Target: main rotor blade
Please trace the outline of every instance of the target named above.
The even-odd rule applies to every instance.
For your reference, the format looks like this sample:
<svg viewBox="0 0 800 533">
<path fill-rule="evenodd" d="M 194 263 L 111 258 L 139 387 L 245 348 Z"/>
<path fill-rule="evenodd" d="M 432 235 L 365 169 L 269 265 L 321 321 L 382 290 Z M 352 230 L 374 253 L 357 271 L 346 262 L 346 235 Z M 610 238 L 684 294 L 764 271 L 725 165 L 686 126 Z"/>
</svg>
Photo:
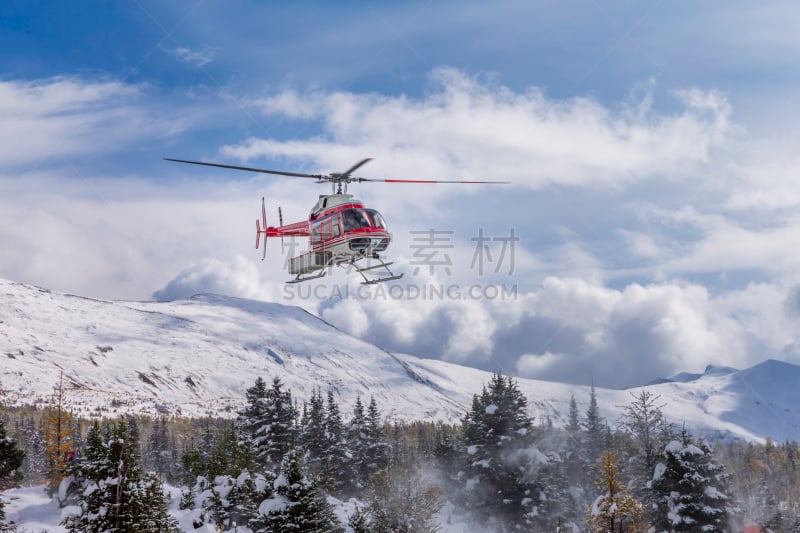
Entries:
<svg viewBox="0 0 800 533">
<path fill-rule="evenodd" d="M 449 184 L 511 184 L 511 182 L 503 181 L 476 181 L 454 180 L 422 180 L 400 179 L 380 179 L 358 178 L 353 178 L 353 181 L 364 182 L 404 183 L 431 184 L 442 184 L 440 183 Z"/>
<path fill-rule="evenodd" d="M 341 176 L 348 176 L 354 172 L 359 168 L 373 159 L 374 158 L 366 158 L 355 165 L 346 171 L 341 174 Z"/>
<path fill-rule="evenodd" d="M 289 172 L 255 168 L 229 165 L 194 161 L 167 158 L 163 158 L 164 160 L 183 163 L 230 169 L 248 171 L 287 176 L 319 179 L 323 179 L 326 177 L 322 175 Z"/>
</svg>

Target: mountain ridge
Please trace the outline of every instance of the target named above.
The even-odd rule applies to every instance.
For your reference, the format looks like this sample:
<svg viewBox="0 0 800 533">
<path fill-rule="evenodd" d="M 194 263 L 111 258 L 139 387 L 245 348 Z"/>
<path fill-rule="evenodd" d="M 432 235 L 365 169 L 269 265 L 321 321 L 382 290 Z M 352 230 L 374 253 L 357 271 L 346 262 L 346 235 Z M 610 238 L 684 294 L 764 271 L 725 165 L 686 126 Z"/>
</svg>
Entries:
<svg viewBox="0 0 800 533">
<path fill-rule="evenodd" d="M 0 387 L 7 390 L 5 400 L 13 404 L 46 404 L 62 371 L 69 385 L 70 408 L 85 416 L 111 416 L 125 412 L 195 416 L 233 416 L 244 403 L 244 394 L 259 375 L 267 381 L 278 375 L 299 403 L 308 399 L 315 389 L 332 390 L 346 413 L 359 397 L 374 396 L 386 419 L 459 422 L 492 374 L 487 372 L 436 360 L 391 353 L 348 334 L 301 308 L 213 294 L 202 294 L 174 302 L 117 302 L 60 293 L 0 278 Z M 595 389 L 602 415 L 613 425 L 636 394 L 644 389 L 660 396 L 671 422 L 689 427 L 712 438 L 800 440 L 800 409 L 795 409 L 794 388 L 800 377 L 800 367 L 782 361 L 768 360 L 743 370 L 709 366 L 700 377 L 683 381 L 672 380 L 625 390 Z M 568 417 L 570 396 L 574 395 L 582 413 L 588 406 L 590 387 L 516 378 L 535 418 L 564 426 Z"/>
</svg>

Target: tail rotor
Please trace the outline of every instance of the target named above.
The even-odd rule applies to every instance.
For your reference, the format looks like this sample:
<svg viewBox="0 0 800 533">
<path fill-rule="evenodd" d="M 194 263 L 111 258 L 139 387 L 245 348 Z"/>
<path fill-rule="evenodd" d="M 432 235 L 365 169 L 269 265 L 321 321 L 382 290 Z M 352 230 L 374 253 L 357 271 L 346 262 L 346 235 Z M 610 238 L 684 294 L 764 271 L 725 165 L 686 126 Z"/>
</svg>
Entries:
<svg viewBox="0 0 800 533">
<path fill-rule="evenodd" d="M 279 217 L 279 226 L 283 226 L 282 208 L 279 205 L 278 209 Z M 281 234 L 281 239 L 282 255 L 285 256 L 284 240 L 282 235 Z"/>
<path fill-rule="evenodd" d="M 266 198 L 262 197 L 262 218 L 260 222 L 257 218 L 256 223 L 257 234 L 256 241 L 256 249 L 258 249 L 260 244 L 260 238 L 263 233 L 264 236 L 264 241 L 262 251 L 262 262 L 265 258 L 266 254 L 267 228 L 266 212 L 265 203 L 265 199 Z M 261 223 L 261 222 L 263 222 L 263 229 Z"/>
</svg>

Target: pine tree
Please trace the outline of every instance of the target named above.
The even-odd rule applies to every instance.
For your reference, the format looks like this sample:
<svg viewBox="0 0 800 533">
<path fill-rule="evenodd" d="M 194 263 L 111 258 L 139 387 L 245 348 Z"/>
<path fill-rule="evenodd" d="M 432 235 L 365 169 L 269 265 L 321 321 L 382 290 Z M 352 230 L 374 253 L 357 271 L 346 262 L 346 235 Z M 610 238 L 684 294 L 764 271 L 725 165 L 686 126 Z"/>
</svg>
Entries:
<svg viewBox="0 0 800 533">
<path fill-rule="evenodd" d="M 174 459 L 172 452 L 171 445 L 167 428 L 167 421 L 165 417 L 159 417 L 154 420 L 152 428 L 147 440 L 147 457 L 151 466 L 165 478 L 169 480 L 173 480 Z"/>
<path fill-rule="evenodd" d="M 438 486 L 425 482 L 419 471 L 409 465 L 400 465 L 390 471 L 382 471 L 375 475 L 370 482 L 367 513 L 369 517 L 368 524 L 370 532 L 379 533 L 411 532 L 416 533 L 434 533 L 439 530 L 434 517 L 442 507 L 441 490 Z"/>
<path fill-rule="evenodd" d="M 141 470 L 134 440 L 125 419 L 102 427 L 96 422 L 89 431 L 85 456 L 70 463 L 69 472 L 77 485 L 78 504 L 81 510 L 79 515 L 66 517 L 63 524 L 70 532 L 106 532 L 110 533 L 153 530 L 161 532 L 176 532 L 176 524 L 167 516 L 166 505 L 160 481 L 152 476 L 145 477 Z"/>
<path fill-rule="evenodd" d="M 256 533 L 266 532 L 299 533 L 311 532 L 320 533 L 343 533 L 343 529 L 334 515 L 332 509 L 325 499 L 321 496 L 315 483 L 307 478 L 303 470 L 301 455 L 297 449 L 292 449 L 287 454 L 281 466 L 281 472 L 274 482 L 275 496 L 261 503 L 260 508 L 268 512 L 250 524 Z"/>
<path fill-rule="evenodd" d="M 537 515 L 542 487 L 535 480 L 526 478 L 535 455 L 529 449 L 532 436 L 532 420 L 527 411 L 527 401 L 511 378 L 495 374 L 480 395 L 474 395 L 471 409 L 466 415 L 462 423 L 464 438 L 465 452 L 462 478 L 463 482 L 462 497 L 478 520 L 487 521 L 491 526 L 514 528 L 528 527 L 532 523 L 531 517 Z"/>
<path fill-rule="evenodd" d="M 603 419 L 601 418 L 597 401 L 595 388 L 592 382 L 590 394 L 590 400 L 586 415 L 585 429 L 586 433 L 585 447 L 587 460 L 592 464 L 600 460 L 604 450 L 608 449 L 607 437 L 608 429 Z"/>
<path fill-rule="evenodd" d="M 371 533 L 366 514 L 356 505 L 354 512 L 348 519 L 348 527 L 355 533 Z"/>
<path fill-rule="evenodd" d="M 291 392 L 283 389 L 283 384 L 277 376 L 273 380 L 272 387 L 268 390 L 262 379 L 258 378 L 254 386 L 246 391 L 247 405 L 240 415 L 239 424 L 253 448 L 252 454 L 257 464 L 265 467 L 279 465 L 283 457 L 295 442 L 296 424 L 295 426 L 296 413 L 291 397 Z"/>
<path fill-rule="evenodd" d="M 766 471 L 758 490 L 756 505 L 759 511 L 759 524 L 765 533 L 777 533 L 785 530 L 787 520 L 770 487 Z"/>
<path fill-rule="evenodd" d="M 574 395 L 571 395 L 569 407 L 569 413 L 568 422 L 566 428 L 566 448 L 564 456 L 564 471 L 568 484 L 576 490 L 571 491 L 576 495 L 582 490 L 581 488 L 589 478 L 589 465 L 584 444 L 583 433 L 579 417 L 577 405 Z M 583 510 L 587 502 L 581 501 L 575 501 L 571 506 L 576 512 L 578 507 Z"/>
<path fill-rule="evenodd" d="M 32 415 L 24 419 L 19 429 L 20 441 L 24 446 L 25 456 L 22 468 L 27 484 L 41 484 L 44 480 L 44 476 L 46 472 L 45 451 L 45 443 L 44 436 L 37 424 L 36 420 Z"/>
<path fill-rule="evenodd" d="M 204 471 L 199 450 L 198 449 L 193 440 L 184 448 L 181 458 L 181 474 L 180 478 L 183 484 L 189 486 L 193 485 L 197 477 Z"/>
<path fill-rule="evenodd" d="M 723 467 L 714 462 L 712 452 L 704 442 L 696 443 L 684 428 L 678 440 L 672 441 L 665 446 L 661 462 L 657 464 L 651 485 L 654 496 L 653 500 L 655 505 L 654 522 L 658 531 L 683 532 L 697 531 L 701 530 L 709 533 L 726 531 L 729 523 L 729 514 L 733 510 L 728 498 L 727 478 Z"/>
<path fill-rule="evenodd" d="M 330 493 L 339 494 L 350 488 L 348 466 L 351 457 L 348 457 L 344 426 L 339 409 L 334 397 L 333 391 L 329 390 L 327 396 L 327 405 L 323 425 L 324 429 L 322 457 L 322 468 L 320 479 L 322 487 Z"/>
<path fill-rule="evenodd" d="M 134 531 L 161 533 L 175 533 L 179 531 L 177 521 L 168 514 L 167 502 L 159 475 L 153 472 L 146 474 L 137 489 L 136 505 L 133 512 Z"/>
<path fill-rule="evenodd" d="M 319 389 L 314 389 L 307 405 L 304 405 L 304 412 L 301 420 L 300 431 L 298 439 L 306 454 L 306 462 L 309 472 L 317 476 L 321 471 L 326 449 L 325 410 L 323 398 Z"/>
<path fill-rule="evenodd" d="M 389 446 L 386 442 L 386 436 L 380 413 L 375 398 L 371 396 L 366 417 L 366 457 L 370 474 L 384 469 L 388 466 L 389 458 Z"/>
<path fill-rule="evenodd" d="M 365 411 L 359 395 L 355 403 L 353 411 L 353 415 L 348 425 L 347 432 L 347 447 L 350 452 L 350 472 L 348 486 L 354 491 L 359 491 L 364 489 L 370 474 L 368 454 L 369 444 L 367 432 L 367 424 Z"/>
<path fill-rule="evenodd" d="M 4 422 L 0 418 L 0 490 L 6 489 L 12 487 L 21 479 L 21 468 L 24 458 L 24 452 L 17 447 L 16 441 L 7 436 Z M 3 499 L 0 496 L 0 531 L 6 531 L 4 523 L 5 516 Z"/>
<path fill-rule="evenodd" d="M 525 479 L 530 486 L 539 488 L 538 503 L 535 513 L 531 513 L 529 520 L 537 531 L 554 531 L 560 521 L 576 522 L 582 515 L 586 505 L 579 509 L 570 493 L 570 489 L 565 472 L 565 466 L 559 454 L 550 452 L 545 455 L 544 461 L 541 457 L 537 464 L 528 466 Z M 536 448 L 530 448 L 531 452 Z"/>
<path fill-rule="evenodd" d="M 647 531 L 649 527 L 645 521 L 646 507 L 634 497 L 620 480 L 616 465 L 616 457 L 610 450 L 606 450 L 601 457 L 596 485 L 602 492 L 593 503 L 589 509 L 589 515 L 588 524 L 591 530 L 600 533 L 630 533 Z"/>
<path fill-rule="evenodd" d="M 22 478 L 22 467 L 25 456 L 25 452 L 18 447 L 18 443 L 7 434 L 4 422 L 0 418 L 0 490 L 4 490 L 15 486 Z"/>
</svg>

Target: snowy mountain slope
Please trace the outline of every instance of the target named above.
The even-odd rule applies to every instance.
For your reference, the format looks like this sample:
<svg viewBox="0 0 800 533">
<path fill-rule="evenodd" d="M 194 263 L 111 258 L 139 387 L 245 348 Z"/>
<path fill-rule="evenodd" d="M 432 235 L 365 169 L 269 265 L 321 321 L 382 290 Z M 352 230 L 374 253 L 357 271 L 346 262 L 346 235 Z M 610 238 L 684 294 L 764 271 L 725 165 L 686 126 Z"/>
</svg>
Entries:
<svg viewBox="0 0 800 533">
<path fill-rule="evenodd" d="M 374 395 L 386 416 L 413 419 L 456 419 L 463 408 L 411 371 L 403 361 L 374 346 L 353 337 L 298 308 L 210 295 L 196 296 L 190 300 L 167 303 L 108 302 L 62 294 L 0 280 L 0 387 L 7 389 L 6 398 L 16 403 L 46 403 L 62 369 L 72 407 L 84 413 L 102 413 L 111 405 L 122 411 L 179 413 L 192 416 L 233 413 L 243 402 L 244 392 L 260 376 L 269 382 L 277 374 L 301 401 L 309 397 L 315 387 L 334 390 L 345 405 L 352 405 L 357 397 Z"/>
<path fill-rule="evenodd" d="M 800 439 L 800 402 L 796 392 L 800 379 L 800 366 L 773 360 L 769 360 L 748 369 L 737 371 L 733 369 L 709 366 L 701 376 L 689 382 L 672 382 L 623 390 L 595 388 L 601 414 L 612 425 L 616 424 L 633 395 L 645 390 L 661 397 L 659 401 L 668 421 L 678 426 L 684 425 L 694 433 L 704 435 L 712 439 L 736 438 L 759 441 L 769 437 L 779 441 Z M 531 380 L 519 378 L 516 382 L 528 399 L 532 414 L 540 421 L 548 416 L 556 426 L 566 425 L 568 418 L 570 396 L 574 394 L 580 413 L 586 413 L 590 395 L 590 387 Z M 435 360 L 426 360 L 407 355 L 400 355 L 415 372 L 437 385 L 440 390 L 459 403 L 470 406 L 472 394 L 479 392 L 490 376 L 487 372 Z"/>
<path fill-rule="evenodd" d="M 244 400 L 244 393 L 258 375 L 269 381 L 277 374 L 300 402 L 308 398 L 315 388 L 333 389 L 344 411 L 348 413 L 357 396 L 375 396 L 384 415 L 394 419 L 459 421 L 490 376 L 487 372 L 443 362 L 390 353 L 347 334 L 299 308 L 212 295 L 199 295 L 189 300 L 166 303 L 144 302 L 111 302 L 61 294 L 0 279 L 0 389 L 6 389 L 5 400 L 18 404 L 46 404 L 62 369 L 71 407 L 83 414 L 106 415 L 116 412 L 177 413 L 189 416 L 217 415 L 233 416 Z M 614 425 L 633 395 L 644 388 L 660 396 L 669 421 L 713 437 L 800 439 L 800 410 L 795 391 L 800 379 L 800 366 L 770 360 L 742 371 L 709 367 L 704 374 L 687 381 L 672 381 L 629 390 L 596 389 L 601 414 Z M 556 426 L 566 423 L 570 396 L 574 394 L 581 413 L 587 409 L 590 392 L 588 387 L 523 379 L 516 380 L 529 401 L 531 413 L 541 421 L 549 417 Z"/>
</svg>

